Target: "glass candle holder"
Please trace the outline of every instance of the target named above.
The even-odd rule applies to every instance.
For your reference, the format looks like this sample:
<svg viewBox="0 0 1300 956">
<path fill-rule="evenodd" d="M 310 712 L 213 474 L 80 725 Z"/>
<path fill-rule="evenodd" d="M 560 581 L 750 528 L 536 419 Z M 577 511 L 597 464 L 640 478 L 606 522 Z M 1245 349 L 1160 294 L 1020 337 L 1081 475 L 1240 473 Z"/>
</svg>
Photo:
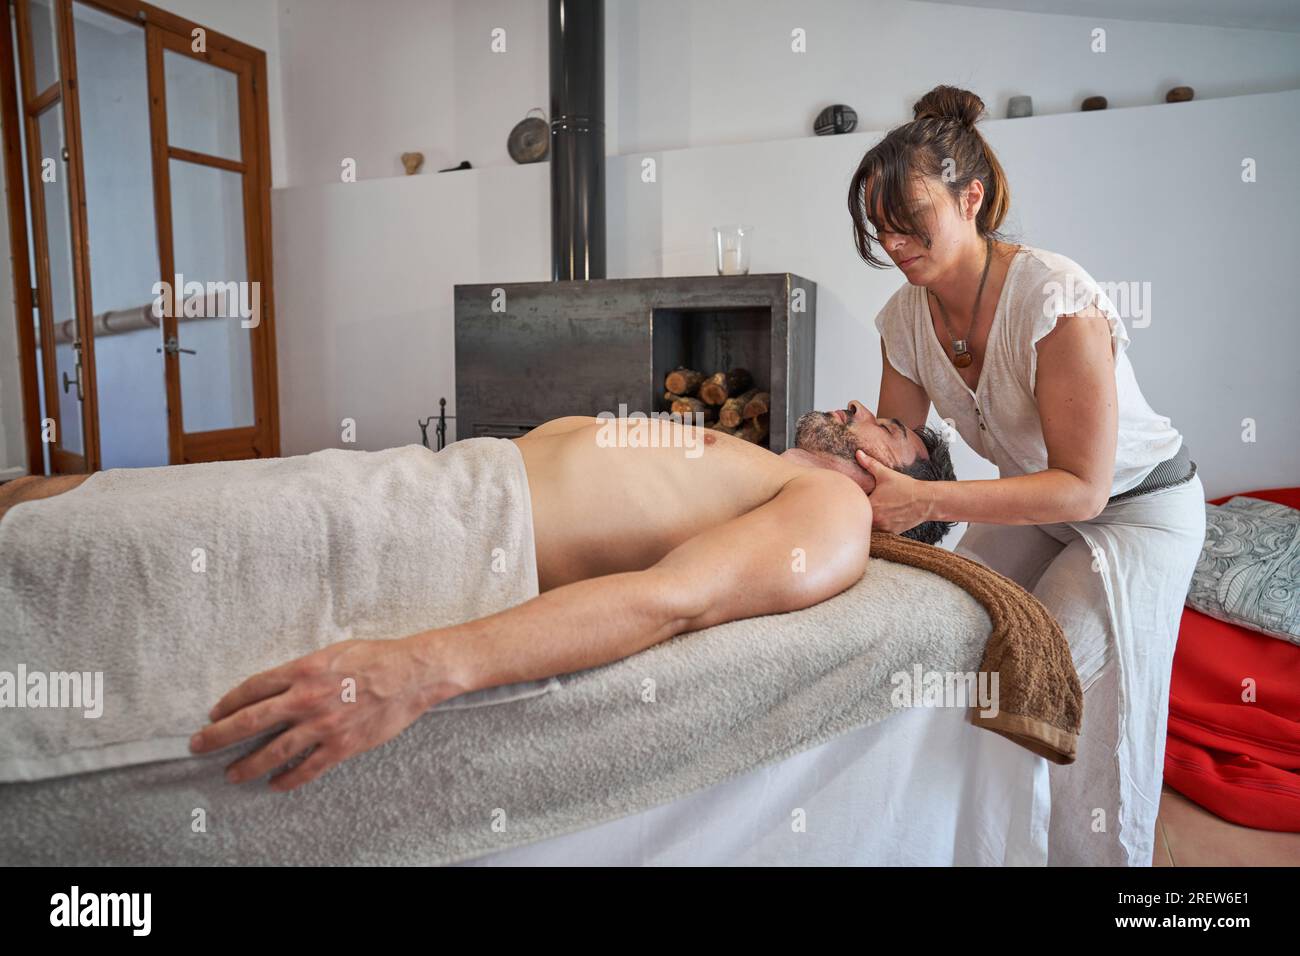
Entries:
<svg viewBox="0 0 1300 956">
<path fill-rule="evenodd" d="M 727 225 L 714 228 L 717 255 L 717 271 L 719 275 L 748 275 L 749 267 L 752 227 L 744 225 Z"/>
</svg>

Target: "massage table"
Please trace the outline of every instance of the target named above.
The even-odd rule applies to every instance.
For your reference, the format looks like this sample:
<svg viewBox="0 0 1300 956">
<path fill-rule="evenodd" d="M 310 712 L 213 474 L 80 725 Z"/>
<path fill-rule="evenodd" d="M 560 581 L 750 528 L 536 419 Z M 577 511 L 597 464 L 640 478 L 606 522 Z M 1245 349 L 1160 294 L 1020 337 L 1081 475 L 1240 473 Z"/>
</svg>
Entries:
<svg viewBox="0 0 1300 956">
<path fill-rule="evenodd" d="M 671 865 L 792 865 L 959 866 L 1045 865 L 1049 803 L 1047 760 L 971 725 L 957 709 L 918 709 L 844 733 L 818 746 L 661 805 L 543 840 L 461 861 L 470 866 Z M 439 799 L 436 777 L 386 774 L 380 764 L 419 759 L 399 737 L 372 769 L 395 788 L 379 798 L 387 806 L 373 815 L 365 804 L 375 799 L 374 788 L 365 788 L 366 800 L 345 799 L 354 775 L 347 764 L 294 794 L 275 794 L 260 783 L 234 788 L 220 778 L 228 756 L 183 759 L 28 784 L 0 784 L 0 865 L 149 865 L 436 864 L 444 861 L 423 826 L 425 808 Z M 207 832 L 193 832 L 195 810 L 203 808 Z M 795 832 L 793 813 L 805 814 L 806 831 Z"/>
<path fill-rule="evenodd" d="M 523 479 L 484 481 L 484 468 L 509 442 L 459 442 L 437 456 L 415 449 L 314 455 L 347 504 L 322 515 L 306 505 L 297 458 L 262 461 L 232 485 L 229 462 L 196 466 L 215 500 L 236 487 L 239 504 L 216 526 L 229 549 L 261 521 L 283 520 L 303 541 L 257 535 L 239 547 L 238 575 L 260 585 L 226 595 L 220 632 L 196 633 L 181 624 L 212 581 L 158 562 L 154 521 L 171 475 L 104 472 L 64 496 L 18 506 L 0 521 L 0 554 L 21 535 L 22 522 L 68 510 L 88 540 L 112 539 L 114 562 L 142 568 L 146 580 L 197 591 L 187 602 L 119 601 L 117 630 L 135 637 L 99 662 L 103 642 L 77 628 L 61 630 L 40 601 L 21 610 L 32 619 L 23 655 L 33 669 L 64 659 L 99 663 L 123 697 L 108 699 L 103 718 L 87 722 L 65 712 L 39 714 L 39 730 L 0 740 L 0 865 L 639 864 L 776 863 L 1035 865 L 1045 863 L 1049 798 L 1046 758 L 973 721 L 970 706 L 900 706 L 890 698 L 900 673 L 970 674 L 980 668 L 995 624 L 972 594 L 936 573 L 874 557 L 859 583 L 810 609 L 731 622 L 678 637 L 599 668 L 455 698 L 425 713 L 401 734 L 290 793 L 274 793 L 261 781 L 227 785 L 222 769 L 265 739 L 200 756 L 188 755 L 187 739 L 215 698 L 247 675 L 342 638 L 409 633 L 412 615 L 478 616 L 528 597 L 536 567 L 496 577 L 490 593 L 448 591 L 428 605 L 411 605 L 411 591 L 429 585 L 426 562 L 394 557 L 389 536 L 374 537 L 372 494 L 480 498 L 472 512 L 502 526 L 431 529 L 464 535 L 457 548 L 526 534 L 508 519 L 527 490 Z M 308 593 L 265 587 L 265 578 L 311 549 L 312 520 L 365 556 L 363 578 L 340 588 L 335 546 L 294 572 Z M 85 601 L 106 616 L 123 581 L 91 575 L 81 585 Z M 147 490 L 129 521 L 112 524 L 94 504 L 131 508 L 130 498 L 113 498 L 122 479 Z M 1 597 L 41 570 L 0 556 Z M 471 466 L 431 482 L 426 468 L 455 459 Z M 400 530 L 414 548 L 432 532 L 409 519 Z M 216 518 L 190 512 L 184 554 L 201 524 Z M 0 641 L 0 669 L 12 666 L 13 640 Z M 447 574 L 462 589 L 473 564 Z"/>
<path fill-rule="evenodd" d="M 976 728 L 955 709 L 920 709 L 895 715 L 883 723 L 858 728 L 817 747 L 663 805 L 599 825 L 466 861 L 462 866 L 730 866 L 1040 866 L 1046 864 L 1050 797 L 1047 760 Z M 807 829 L 795 829 L 796 814 L 802 812 Z"/>
<path fill-rule="evenodd" d="M 461 860 L 447 858 L 444 842 L 424 828 L 441 796 L 439 762 L 427 742 L 439 733 L 437 715 L 429 714 L 386 746 L 355 758 L 299 791 L 277 795 L 262 782 L 233 787 L 221 778 L 231 752 L 171 760 L 0 787 L 0 865 L 435 864 L 450 862 L 476 866 L 591 865 L 760 865 L 985 866 L 1046 864 L 1050 799 L 1047 759 L 973 725 L 962 708 L 914 708 L 844 731 L 817 745 L 646 809 L 602 821 L 594 811 L 594 825 Z M 936 579 L 917 583 L 917 594 L 925 600 L 952 586 Z M 509 843 L 509 835 L 488 832 L 489 801 L 483 805 L 483 841 Z M 921 570 L 890 567 L 905 587 L 911 577 L 934 578 Z M 960 612 L 967 599 L 954 588 L 948 597 Z M 192 832 L 196 810 L 202 810 L 206 832 Z M 495 704 L 498 715 L 528 702 Z"/>
</svg>

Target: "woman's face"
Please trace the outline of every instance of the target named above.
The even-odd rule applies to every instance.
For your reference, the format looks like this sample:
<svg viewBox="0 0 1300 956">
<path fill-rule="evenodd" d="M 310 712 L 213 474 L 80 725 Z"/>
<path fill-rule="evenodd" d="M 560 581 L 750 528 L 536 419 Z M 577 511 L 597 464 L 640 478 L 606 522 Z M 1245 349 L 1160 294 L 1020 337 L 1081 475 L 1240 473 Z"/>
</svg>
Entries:
<svg viewBox="0 0 1300 956">
<path fill-rule="evenodd" d="M 975 218 L 984 191 L 979 179 L 973 180 L 960 204 L 954 201 L 947 186 L 935 178 L 919 178 L 913 181 L 910 201 L 913 218 L 929 233 L 931 243 L 928 249 L 921 237 L 893 232 L 880 226 L 885 221 L 878 203 L 869 216 L 885 252 L 899 266 L 911 285 L 926 286 L 949 270 L 959 259 L 962 249 L 976 237 Z M 866 195 L 871 195 L 869 181 Z"/>
</svg>

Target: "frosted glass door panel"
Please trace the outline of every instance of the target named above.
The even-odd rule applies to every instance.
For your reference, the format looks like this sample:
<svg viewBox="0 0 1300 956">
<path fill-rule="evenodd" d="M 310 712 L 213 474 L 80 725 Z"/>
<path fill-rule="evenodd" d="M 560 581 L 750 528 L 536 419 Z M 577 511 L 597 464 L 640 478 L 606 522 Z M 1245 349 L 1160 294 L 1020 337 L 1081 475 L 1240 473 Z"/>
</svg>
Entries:
<svg viewBox="0 0 1300 956">
<path fill-rule="evenodd" d="M 164 53 L 164 68 L 166 89 L 168 145 L 238 162 L 241 158 L 239 115 L 238 78 L 236 74 L 167 49 Z"/>
<path fill-rule="evenodd" d="M 41 188 L 44 202 L 47 246 L 50 280 L 49 297 L 55 335 L 55 385 L 58 395 L 58 442 L 64 450 L 79 455 L 83 453 L 81 402 L 77 385 L 79 353 L 74 346 L 76 338 L 76 307 L 67 180 L 67 165 L 63 157 L 65 143 L 62 104 L 57 103 L 37 118 L 41 164 Z"/>
<path fill-rule="evenodd" d="M 154 286 L 160 274 L 151 154 L 146 40 L 144 28 L 74 2 L 76 58 L 81 90 L 81 113 L 91 273 L 91 297 L 98 320 L 94 324 L 101 462 L 103 468 L 160 466 L 170 463 L 165 368 L 161 319 L 153 315 Z"/>
<path fill-rule="evenodd" d="M 183 278 L 185 289 L 177 292 L 178 345 L 195 353 L 180 352 L 179 358 L 184 432 L 194 432 L 252 426 L 255 422 L 250 331 L 243 323 L 254 323 L 253 308 L 257 301 L 248 283 L 243 210 L 243 175 L 235 172 L 173 159 L 170 164 L 175 271 Z"/>
<path fill-rule="evenodd" d="M 52 0 L 28 0 L 29 29 L 35 88 L 27 92 L 32 99 L 60 79 L 56 23 Z"/>
</svg>

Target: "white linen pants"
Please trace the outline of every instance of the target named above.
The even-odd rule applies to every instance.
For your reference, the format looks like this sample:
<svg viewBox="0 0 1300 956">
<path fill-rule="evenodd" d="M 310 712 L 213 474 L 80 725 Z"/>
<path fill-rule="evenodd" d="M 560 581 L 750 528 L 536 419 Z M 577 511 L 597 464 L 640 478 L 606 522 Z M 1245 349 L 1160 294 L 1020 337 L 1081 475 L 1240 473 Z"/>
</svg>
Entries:
<svg viewBox="0 0 1300 956">
<path fill-rule="evenodd" d="M 1083 723 L 1076 763 L 1050 766 L 1051 804 L 1048 865 L 1151 865 L 1162 784 L 1171 669 L 1183 605 L 1205 535 L 1204 491 L 1198 475 L 1181 485 L 1111 504 L 1092 521 L 1033 526 L 971 524 L 955 551 L 982 563 L 1031 590 L 1056 618 L 1066 635 L 1085 694 Z"/>
</svg>

